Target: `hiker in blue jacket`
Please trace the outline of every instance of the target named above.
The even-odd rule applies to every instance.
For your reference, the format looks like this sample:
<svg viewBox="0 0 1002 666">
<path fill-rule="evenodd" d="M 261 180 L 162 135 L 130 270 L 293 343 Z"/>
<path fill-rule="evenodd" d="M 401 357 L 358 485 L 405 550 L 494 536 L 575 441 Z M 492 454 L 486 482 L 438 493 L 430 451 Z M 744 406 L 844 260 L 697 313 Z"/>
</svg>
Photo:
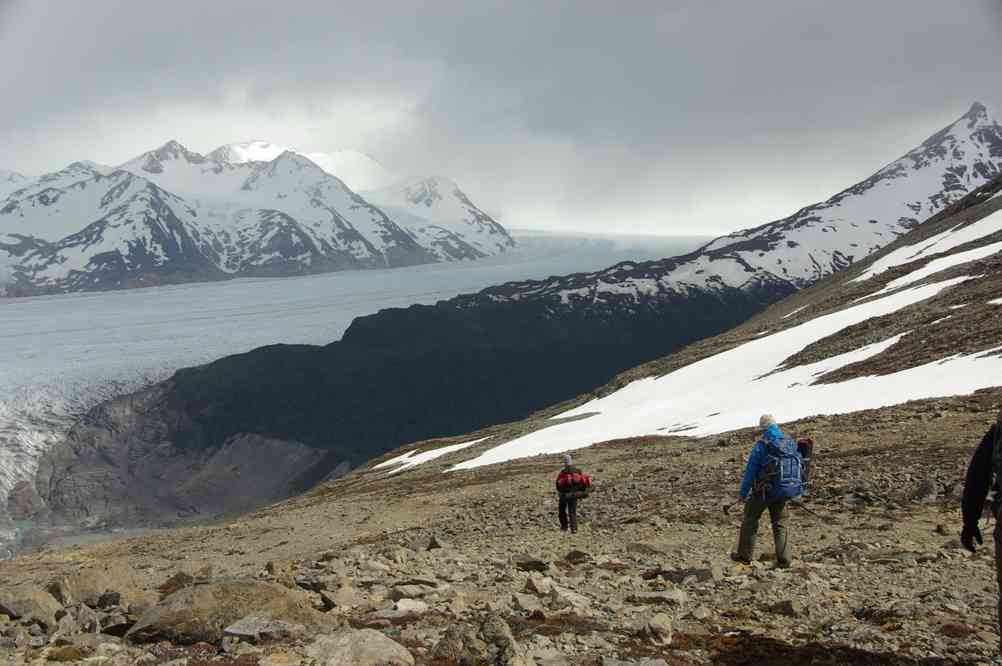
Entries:
<svg viewBox="0 0 1002 666">
<path fill-rule="evenodd" d="M 787 530 L 788 513 L 786 505 L 788 500 L 802 494 L 802 461 L 795 442 L 784 434 L 772 415 L 767 414 L 760 417 L 761 437 L 753 447 L 749 456 L 739 492 L 740 499 L 746 501 L 737 552 L 730 555 L 735 561 L 750 563 L 753 559 L 759 523 L 762 514 L 768 509 L 772 525 L 777 567 L 789 567 L 792 559 Z"/>
</svg>

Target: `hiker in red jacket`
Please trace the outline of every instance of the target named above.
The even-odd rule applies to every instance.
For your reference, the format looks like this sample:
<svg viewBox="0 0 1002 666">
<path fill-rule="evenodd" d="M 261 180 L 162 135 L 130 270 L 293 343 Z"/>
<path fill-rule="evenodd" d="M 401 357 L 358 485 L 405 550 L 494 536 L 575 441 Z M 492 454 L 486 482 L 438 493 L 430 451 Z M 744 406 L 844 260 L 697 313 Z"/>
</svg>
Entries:
<svg viewBox="0 0 1002 666">
<path fill-rule="evenodd" d="M 563 468 L 556 478 L 556 488 L 559 495 L 559 518 L 562 532 L 569 530 L 573 533 L 577 533 L 577 504 L 578 500 L 586 497 L 591 486 L 591 479 L 578 468 L 572 465 L 572 458 L 570 454 L 565 454 Z"/>
</svg>

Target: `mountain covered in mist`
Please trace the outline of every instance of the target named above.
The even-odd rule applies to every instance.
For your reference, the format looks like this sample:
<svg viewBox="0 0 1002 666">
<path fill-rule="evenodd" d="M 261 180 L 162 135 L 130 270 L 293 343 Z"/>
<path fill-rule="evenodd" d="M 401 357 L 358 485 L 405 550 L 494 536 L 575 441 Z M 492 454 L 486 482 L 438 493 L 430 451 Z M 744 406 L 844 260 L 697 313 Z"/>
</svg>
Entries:
<svg viewBox="0 0 1002 666">
<path fill-rule="evenodd" d="M 228 146 L 203 156 L 173 141 L 113 168 L 78 161 L 59 171 L 30 180 L 13 174 L 6 176 L 10 191 L 0 201 L 0 259 L 11 267 L 6 290 L 10 295 L 107 289 L 244 276 L 279 276 L 365 268 L 383 268 L 480 258 L 506 251 L 515 245 L 505 229 L 481 210 L 450 180 L 428 179 L 439 198 L 420 209 L 395 208 L 387 213 L 303 155 L 286 150 L 267 160 L 246 160 L 248 155 Z M 396 202 L 394 189 L 383 195 Z"/>
<path fill-rule="evenodd" d="M 256 162 L 269 162 L 285 152 L 294 152 L 305 157 L 329 173 L 334 174 L 355 192 L 364 192 L 388 187 L 401 179 L 379 162 L 365 153 L 350 150 L 320 151 L 302 152 L 263 140 L 256 141 L 227 144 L 209 153 L 207 157 L 222 162 L 235 163 Z"/>
<path fill-rule="evenodd" d="M 1002 127 L 983 104 L 976 103 L 961 118 L 929 137 L 919 146 L 862 181 L 822 202 L 802 208 L 791 216 L 758 227 L 722 236 L 688 255 L 652 262 L 620 264 L 602 272 L 502 285 L 470 299 L 547 303 L 556 310 L 620 303 L 642 306 L 656 299 L 733 290 L 786 293 L 803 288 L 872 254 L 944 208 L 1002 173 Z"/>
<path fill-rule="evenodd" d="M 314 462 L 285 471 L 287 488 L 298 489 L 406 443 L 475 431 L 485 426 L 517 420 L 605 384 L 618 373 L 734 327 L 771 304 L 869 256 L 932 218 L 935 225 L 1002 188 L 1002 128 L 977 104 L 969 112 L 897 161 L 827 201 L 804 208 L 786 219 L 720 238 L 686 256 L 650 262 L 626 262 L 602 271 L 506 284 L 431 305 L 386 310 L 354 321 L 342 339 L 326 346 L 274 345 L 181 371 L 165 382 L 97 408 L 43 467 L 51 507 L 66 517 L 106 515 L 128 523 L 179 511 L 178 497 L 150 494 L 161 483 L 180 483 L 182 478 L 157 480 L 158 469 L 184 470 L 193 459 L 223 470 L 236 451 L 261 447 L 313 461 L 302 447 L 322 453 Z M 387 198 L 387 209 L 437 205 L 435 190 L 410 186 Z M 206 490 L 200 512 L 234 507 Z M 151 461 L 132 467 L 102 459 L 105 451 L 121 451 L 120 460 Z M 218 478 L 198 477 L 206 489 L 217 488 Z"/>
</svg>

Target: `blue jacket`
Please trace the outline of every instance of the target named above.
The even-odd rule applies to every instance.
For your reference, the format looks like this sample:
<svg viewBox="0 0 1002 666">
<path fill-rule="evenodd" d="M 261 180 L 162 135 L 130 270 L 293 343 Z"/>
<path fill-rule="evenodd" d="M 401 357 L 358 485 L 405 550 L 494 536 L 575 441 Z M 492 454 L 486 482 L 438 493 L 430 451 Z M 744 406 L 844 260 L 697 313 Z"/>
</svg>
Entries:
<svg viewBox="0 0 1002 666">
<path fill-rule="evenodd" d="M 771 425 L 765 431 L 762 438 L 753 447 L 749 456 L 740 489 L 740 498 L 746 499 L 755 481 L 759 476 L 762 467 L 766 460 L 766 444 L 782 439 L 786 436 L 777 425 Z"/>
</svg>

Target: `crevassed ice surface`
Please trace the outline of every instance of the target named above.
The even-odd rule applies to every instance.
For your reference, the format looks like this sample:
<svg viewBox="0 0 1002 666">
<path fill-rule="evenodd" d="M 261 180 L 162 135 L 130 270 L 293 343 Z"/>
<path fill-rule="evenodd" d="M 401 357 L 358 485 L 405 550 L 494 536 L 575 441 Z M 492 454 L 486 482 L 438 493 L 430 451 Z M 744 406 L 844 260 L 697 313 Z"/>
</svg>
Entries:
<svg viewBox="0 0 1002 666">
<path fill-rule="evenodd" d="M 386 308 L 433 302 L 507 281 L 594 270 L 628 259 L 653 259 L 691 251 L 706 239 L 538 234 L 520 234 L 519 249 L 505 256 L 460 264 L 435 264 L 402 269 L 334 273 L 302 277 L 258 279 L 19 299 L 0 299 L 0 524 L 10 488 L 19 480 L 32 476 L 40 452 L 60 438 L 76 415 L 107 398 L 169 376 L 174 370 L 276 342 L 323 344 L 339 339 L 353 318 Z"/>
</svg>

